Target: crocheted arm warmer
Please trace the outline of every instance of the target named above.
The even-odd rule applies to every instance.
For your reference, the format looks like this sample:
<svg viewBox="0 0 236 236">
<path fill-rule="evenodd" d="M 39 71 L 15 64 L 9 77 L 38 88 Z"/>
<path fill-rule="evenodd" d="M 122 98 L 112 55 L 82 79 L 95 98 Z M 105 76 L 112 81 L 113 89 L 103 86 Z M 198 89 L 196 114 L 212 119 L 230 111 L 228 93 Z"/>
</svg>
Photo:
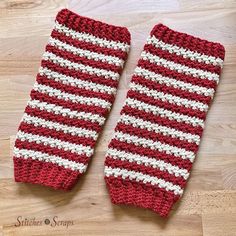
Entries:
<svg viewBox="0 0 236 236">
<path fill-rule="evenodd" d="M 167 216 L 173 204 L 179 199 L 182 194 L 198 149 L 204 126 L 206 114 L 218 83 L 224 57 L 224 47 L 217 43 L 210 42 L 182 33 L 174 31 L 163 25 L 159 24 L 154 27 L 148 39 L 132 78 L 126 100 L 121 112 L 121 116 L 115 129 L 115 133 L 109 145 L 105 163 L 105 178 L 113 204 L 129 204 L 153 210 L 163 216 Z"/>
<path fill-rule="evenodd" d="M 14 149 L 14 165 L 15 181 L 20 182 L 26 182 L 44 185 L 59 189 L 68 190 L 72 188 L 81 174 L 85 172 L 89 161 L 94 151 L 94 147 L 105 118 L 113 103 L 123 65 L 126 59 L 130 44 L 130 34 L 126 28 L 111 25 L 80 16 L 64 8 L 57 14 L 55 25 L 43 56 L 36 82 L 31 92 L 30 99 L 28 103 L 18 131 Z"/>
</svg>

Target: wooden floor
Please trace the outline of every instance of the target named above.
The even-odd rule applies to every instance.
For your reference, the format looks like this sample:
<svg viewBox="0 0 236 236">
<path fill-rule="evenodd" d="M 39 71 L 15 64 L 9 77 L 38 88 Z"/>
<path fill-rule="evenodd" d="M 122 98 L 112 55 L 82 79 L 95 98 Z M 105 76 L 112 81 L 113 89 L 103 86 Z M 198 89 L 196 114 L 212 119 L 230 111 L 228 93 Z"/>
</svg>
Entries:
<svg viewBox="0 0 236 236">
<path fill-rule="evenodd" d="M 50 0 L 0 0 L 0 7 L 0 235 L 107 235 L 129 235 L 188 236 L 236 236 L 236 230 L 236 24 L 236 1 L 230 0 L 194 0 L 190 1 L 184 0 L 99 0 L 95 1 L 77 0 L 70 1 Z M 174 29 L 192 34 L 210 40 L 222 42 L 226 49 L 226 57 L 223 73 L 213 105 L 210 109 L 200 150 L 193 169 L 192 174 L 183 198 L 176 206 L 168 220 L 162 219 L 151 211 L 130 207 L 112 205 L 109 198 L 103 179 L 103 167 L 105 152 L 127 91 L 129 81 L 145 41 L 152 27 L 159 21 Z M 87 172 L 72 191 L 67 193 L 56 191 L 40 186 L 14 183 L 13 176 L 12 149 L 18 126 L 38 69 L 43 51 L 53 25 L 53 20 L 57 11 L 64 6 L 82 15 L 98 19 L 113 24 L 127 26 L 132 34 L 132 47 L 128 62 L 121 79 L 116 101 L 97 146 L 95 154 Z M 73 225 L 68 227 L 62 225 L 54 227 L 44 223 L 45 219 L 53 220 L 54 216 L 58 216 L 58 220 L 73 221 Z M 17 227 L 19 217 L 43 221 L 42 226 L 23 226 Z"/>
</svg>

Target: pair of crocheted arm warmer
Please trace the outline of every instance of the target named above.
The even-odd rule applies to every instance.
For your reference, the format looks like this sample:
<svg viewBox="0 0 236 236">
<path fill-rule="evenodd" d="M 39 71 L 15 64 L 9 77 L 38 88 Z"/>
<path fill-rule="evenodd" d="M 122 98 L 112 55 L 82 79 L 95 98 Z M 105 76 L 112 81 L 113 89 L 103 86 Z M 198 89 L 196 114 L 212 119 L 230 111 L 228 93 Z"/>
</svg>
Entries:
<svg viewBox="0 0 236 236">
<path fill-rule="evenodd" d="M 172 30 L 162 24 L 158 24 L 153 28 L 141 54 L 140 59 L 132 77 L 128 93 L 106 155 L 105 166 L 105 178 L 110 194 L 112 202 L 116 204 L 130 204 L 141 207 L 151 209 L 163 216 L 167 216 L 174 203 L 179 199 L 182 194 L 198 149 L 208 109 L 215 92 L 219 79 L 224 57 L 224 47 L 218 43 L 214 43 Z M 41 66 L 17 134 L 14 150 L 14 170 L 16 181 L 40 184 L 58 189 L 69 190 L 74 186 L 78 179 L 86 170 L 89 161 L 94 151 L 95 144 L 115 97 L 119 80 L 130 46 L 130 33 L 126 28 L 113 26 L 78 15 L 64 8 L 57 15 L 56 22 L 41 62 Z"/>
</svg>

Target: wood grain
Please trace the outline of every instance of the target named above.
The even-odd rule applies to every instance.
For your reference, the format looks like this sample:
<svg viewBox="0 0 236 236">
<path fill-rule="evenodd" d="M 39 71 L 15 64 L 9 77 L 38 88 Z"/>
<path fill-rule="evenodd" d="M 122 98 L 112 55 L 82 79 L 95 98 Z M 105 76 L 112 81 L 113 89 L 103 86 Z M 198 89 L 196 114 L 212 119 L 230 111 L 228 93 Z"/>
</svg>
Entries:
<svg viewBox="0 0 236 236">
<path fill-rule="evenodd" d="M 122 235 L 128 235 L 189 236 L 236 236 L 236 107 L 235 103 L 236 97 L 236 1 L 232 0 L 197 0 L 193 1 L 181 0 L 149 0 L 145 1 L 131 0 L 100 0 L 96 1 L 74 0 L 69 1 L 51 0 L 1 0 L 0 6 L 0 139 L 0 235 Z M 206 127 L 199 151 L 187 189 L 182 199 L 176 206 L 168 220 L 162 219 L 151 211 L 130 207 L 112 205 L 109 198 L 103 179 L 103 166 L 105 153 L 125 97 L 130 79 L 145 41 L 151 28 L 159 21 L 174 29 L 192 34 L 209 40 L 222 42 L 226 49 L 226 58 L 220 84 L 212 107 L 209 112 Z M 111 113 L 98 142 L 95 154 L 86 173 L 71 192 L 66 193 L 52 190 L 41 186 L 15 183 L 13 177 L 12 149 L 18 125 L 20 120 L 36 75 L 44 48 L 51 30 L 56 12 L 63 7 L 67 7 L 82 15 L 98 19 L 113 24 L 127 26 L 132 34 L 132 47 L 130 55 L 120 82 L 118 94 Z M 60 226 L 53 227 L 45 224 L 41 226 L 15 226 L 18 215 L 29 219 L 34 218 L 40 220 L 51 219 L 56 215 L 61 220 L 72 220 L 74 224 L 70 227 Z"/>
</svg>

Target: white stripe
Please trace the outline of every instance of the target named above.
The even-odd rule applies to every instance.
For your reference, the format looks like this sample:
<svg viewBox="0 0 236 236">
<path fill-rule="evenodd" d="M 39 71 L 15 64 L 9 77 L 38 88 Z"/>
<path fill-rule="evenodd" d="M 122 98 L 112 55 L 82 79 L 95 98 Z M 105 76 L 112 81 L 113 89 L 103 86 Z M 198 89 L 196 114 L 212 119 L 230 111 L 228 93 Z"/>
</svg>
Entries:
<svg viewBox="0 0 236 236">
<path fill-rule="evenodd" d="M 208 105 L 205 104 L 197 101 L 191 100 L 189 100 L 185 98 L 180 98 L 182 97 L 172 95 L 167 93 L 159 92 L 157 90 L 149 89 L 148 87 L 144 86 L 140 85 L 142 84 L 131 83 L 130 85 L 130 89 L 134 91 L 141 93 L 139 94 L 144 94 L 155 99 L 159 99 L 164 102 L 168 102 L 179 106 L 183 106 L 187 108 L 191 108 L 195 110 L 205 111 L 205 113 L 208 109 Z"/>
<path fill-rule="evenodd" d="M 92 60 L 99 61 L 97 60 L 118 66 L 120 66 L 122 67 L 124 62 L 123 60 L 117 57 L 113 56 L 111 56 L 100 53 L 93 52 L 91 51 L 78 48 L 63 42 L 57 39 L 50 37 L 48 44 L 56 47 L 62 50 L 64 50 L 72 53 L 81 57 L 85 57 L 89 59 L 94 59 Z"/>
<path fill-rule="evenodd" d="M 14 150 L 14 155 L 16 158 L 20 158 L 37 160 L 51 163 L 56 164 L 59 166 L 63 166 L 65 168 L 73 170 L 78 171 L 81 173 L 83 173 L 86 171 L 87 165 L 73 161 L 61 158 L 61 157 L 54 155 L 49 155 L 49 154 L 37 151 L 30 150 L 24 149 L 20 149 L 15 147 Z"/>
<path fill-rule="evenodd" d="M 94 97 L 90 98 L 90 97 L 79 96 L 74 94 L 63 92 L 62 91 L 51 87 L 46 85 L 38 84 L 37 81 L 34 85 L 34 90 L 39 92 L 42 93 L 47 94 L 51 97 L 55 97 L 59 99 L 62 99 L 66 101 L 70 101 L 74 103 L 77 103 L 89 105 L 93 105 L 107 109 L 110 109 L 111 105 L 111 103 L 110 103 L 105 100 Z"/>
<path fill-rule="evenodd" d="M 147 44 L 151 44 L 154 46 L 163 50 L 166 50 L 171 53 L 175 53 L 176 55 L 180 55 L 193 61 L 203 62 L 207 64 L 213 64 L 213 65 L 222 67 L 223 65 L 223 61 L 221 58 L 212 56 L 204 55 L 206 54 L 195 52 L 197 51 L 192 51 L 188 49 L 174 45 L 166 43 L 158 39 L 154 36 L 150 37 L 149 37 L 147 41 Z"/>
<path fill-rule="evenodd" d="M 143 120 L 143 119 L 123 114 L 120 118 L 118 122 L 119 122 L 123 123 L 127 125 L 131 125 L 134 127 L 142 129 L 146 129 L 149 131 L 153 131 L 157 133 L 161 133 L 161 134 L 166 136 L 170 136 L 173 138 L 178 138 L 181 140 L 185 140 L 191 143 L 196 143 L 198 146 L 200 142 L 200 136 L 189 133 L 185 133 L 181 131 L 171 128 L 147 121 Z"/>
<path fill-rule="evenodd" d="M 187 169 L 183 169 L 166 162 L 162 160 L 158 160 L 154 158 L 152 158 L 145 156 L 132 153 L 115 149 L 109 148 L 106 156 L 115 159 L 119 159 L 123 161 L 135 162 L 136 163 L 140 165 L 149 166 L 159 169 L 161 171 L 166 171 L 173 175 L 174 175 L 177 177 L 181 176 L 182 177 L 186 180 L 188 179 L 189 175 L 189 173 Z"/>
<path fill-rule="evenodd" d="M 76 118 L 88 121 L 99 123 L 99 125 L 103 125 L 105 121 L 105 118 L 100 116 L 96 114 L 93 114 L 89 112 L 79 112 L 72 110 L 68 109 L 70 108 L 65 108 L 61 106 L 58 106 L 54 104 L 50 104 L 45 102 L 42 102 L 38 100 L 30 100 L 27 105 L 33 108 L 37 108 L 41 110 L 44 110 L 48 112 L 52 112 L 57 115 L 58 114 L 62 115 L 63 117 Z"/>
<path fill-rule="evenodd" d="M 181 64 L 176 63 L 172 61 L 169 61 L 158 56 L 152 54 L 148 52 L 143 51 L 141 54 L 141 57 L 143 60 L 147 60 L 158 65 L 162 66 L 171 70 L 177 71 L 177 72 L 181 73 L 202 79 L 206 79 L 216 81 L 218 84 L 219 80 L 219 75 L 215 73 L 213 73 L 199 69 L 192 68 Z"/>
<path fill-rule="evenodd" d="M 69 85 L 74 86 L 88 90 L 91 90 L 95 92 L 99 92 L 103 93 L 114 94 L 116 93 L 116 88 L 112 88 L 112 87 L 100 84 L 94 83 L 89 81 L 83 80 L 78 79 L 74 77 L 68 76 L 65 75 L 51 70 L 45 67 L 40 67 L 39 72 L 39 73 L 42 77 L 43 75 L 50 79 L 52 79 L 58 82 L 63 82 L 61 83 Z"/>
<path fill-rule="evenodd" d="M 140 146 L 146 148 L 146 147 L 151 149 L 152 150 L 157 150 L 161 152 L 163 152 L 164 150 L 165 153 L 173 155 L 177 157 L 181 157 L 183 159 L 187 159 L 191 161 L 192 163 L 194 160 L 195 156 L 194 152 L 185 150 L 184 148 L 180 148 L 159 142 L 160 141 L 154 141 L 150 139 L 141 138 L 135 135 L 131 135 L 117 131 L 114 135 L 114 138 L 122 142 L 123 141 L 127 142 L 128 143 L 132 143 L 135 145 Z"/>
<path fill-rule="evenodd" d="M 22 121 L 28 124 L 32 124 L 37 127 L 39 126 L 44 127 L 46 127 L 52 130 L 59 131 L 63 131 L 66 135 L 67 133 L 74 136 L 76 136 L 90 138 L 96 140 L 98 135 L 96 131 L 86 129 L 73 126 L 70 126 L 47 120 L 38 117 L 32 116 L 31 116 L 25 113 L 22 119 Z"/>
<path fill-rule="evenodd" d="M 129 51 L 130 45 L 125 43 L 106 39 L 97 37 L 93 35 L 87 33 L 83 33 L 75 31 L 57 22 L 55 24 L 55 30 L 66 35 L 66 36 L 70 36 L 74 39 L 91 43 L 95 45 L 97 45 L 101 47 L 111 48 L 117 50 L 121 50 L 127 52 Z"/>
<path fill-rule="evenodd" d="M 200 127 L 204 128 L 204 122 L 203 120 L 196 117 L 192 117 L 185 115 L 179 113 L 173 112 L 170 110 L 165 109 L 142 102 L 135 99 L 127 98 L 125 102 L 125 104 L 133 108 L 134 108 L 138 109 L 142 111 L 149 112 L 153 113 L 154 115 L 158 115 L 162 117 L 166 117 L 171 120 L 175 120 L 178 122 L 184 122 L 190 124 L 194 126 L 202 126 Z"/>
<path fill-rule="evenodd" d="M 20 130 L 19 130 L 17 134 L 17 139 L 21 140 L 22 141 L 35 142 L 38 144 L 48 145 L 53 148 L 55 147 L 66 151 L 71 151 L 72 153 L 76 153 L 79 155 L 84 155 L 84 154 L 89 157 L 93 154 L 93 150 L 92 148 L 88 146 L 84 146 L 80 144 L 76 144 L 64 141 L 62 141 L 58 139 L 54 139 L 54 138 L 37 135 L 32 134 L 30 133 L 26 133 Z"/>
<path fill-rule="evenodd" d="M 208 88 L 196 85 L 190 84 L 192 83 L 187 83 L 182 81 L 173 79 L 174 78 L 165 77 L 159 74 L 156 74 L 156 73 L 140 67 L 136 67 L 135 71 L 135 75 L 140 76 L 144 78 L 152 81 L 157 82 L 160 84 L 164 84 L 168 86 L 172 86 L 172 87 L 181 89 L 185 91 L 193 92 L 199 94 L 203 94 L 201 95 L 213 97 L 215 90 L 212 88 Z"/>
<path fill-rule="evenodd" d="M 173 191 L 175 195 L 182 195 L 183 191 L 183 189 L 178 185 L 174 185 L 173 183 L 163 180 L 165 179 L 160 179 L 156 177 L 145 174 L 139 173 L 141 172 L 130 171 L 126 169 L 114 168 L 106 166 L 104 171 L 106 177 L 112 176 L 117 177 L 121 176 L 124 179 L 129 178 L 130 180 L 134 180 L 137 182 L 143 182 L 144 184 L 149 183 L 154 186 L 156 185 L 161 188 L 165 189 L 167 191 Z"/>
<path fill-rule="evenodd" d="M 109 78 L 116 81 L 119 79 L 119 73 L 114 73 L 116 72 L 106 70 L 104 69 L 100 69 L 89 66 L 82 64 L 76 63 L 69 60 L 65 59 L 50 52 L 45 52 L 43 55 L 43 60 L 48 60 L 63 67 L 66 67 L 70 69 L 79 70 L 84 73 L 89 73 L 87 74 L 93 75 L 102 76 L 108 79 Z"/>
</svg>

